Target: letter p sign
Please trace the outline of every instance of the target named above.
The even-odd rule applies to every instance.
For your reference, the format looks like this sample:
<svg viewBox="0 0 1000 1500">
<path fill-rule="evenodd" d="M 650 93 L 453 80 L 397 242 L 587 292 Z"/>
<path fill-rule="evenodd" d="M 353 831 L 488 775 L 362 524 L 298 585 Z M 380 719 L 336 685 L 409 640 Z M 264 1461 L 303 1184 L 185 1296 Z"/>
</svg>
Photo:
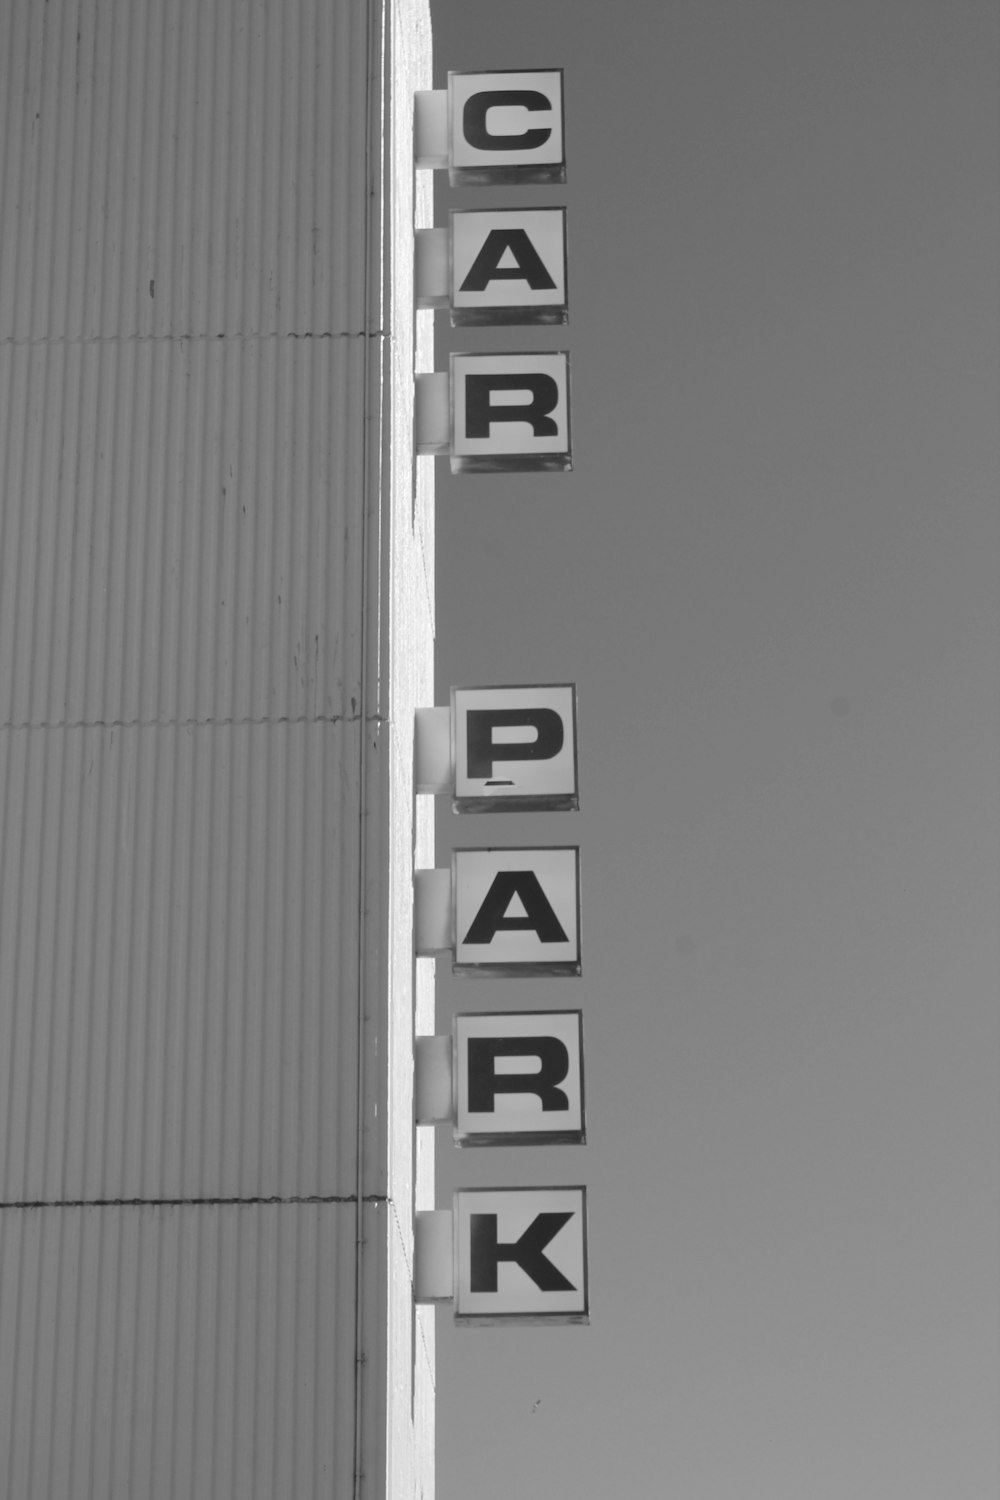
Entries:
<svg viewBox="0 0 1000 1500">
<path fill-rule="evenodd" d="M 455 787 L 454 807 L 457 812 L 575 810 L 579 805 L 577 764 L 575 686 L 569 684 L 507 688 L 453 689 L 451 709 Z"/>
</svg>

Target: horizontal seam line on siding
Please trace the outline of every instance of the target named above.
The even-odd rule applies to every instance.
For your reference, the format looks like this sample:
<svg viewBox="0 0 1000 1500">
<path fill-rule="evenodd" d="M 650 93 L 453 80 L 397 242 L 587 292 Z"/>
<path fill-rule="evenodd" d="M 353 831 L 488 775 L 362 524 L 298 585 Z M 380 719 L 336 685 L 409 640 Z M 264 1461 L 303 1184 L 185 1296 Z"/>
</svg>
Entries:
<svg viewBox="0 0 1000 1500">
<path fill-rule="evenodd" d="M 92 719 L 68 721 L 35 720 L 0 724 L 0 730 L 12 732 L 38 730 L 68 730 L 94 728 L 109 730 L 121 729 L 214 727 L 219 728 L 273 725 L 381 723 L 389 723 L 387 716 L 380 714 L 369 715 L 365 720 L 360 714 L 348 715 L 250 716 L 241 718 L 100 720 Z"/>
<path fill-rule="evenodd" d="M 57 1208 L 105 1208 L 207 1206 L 234 1206 L 241 1207 L 278 1205 L 283 1206 L 339 1204 L 356 1204 L 359 1200 L 355 1194 L 339 1195 L 276 1196 L 262 1197 L 205 1197 L 159 1198 L 69 1199 L 48 1199 L 0 1202 L 0 1211 Z M 389 1201 L 384 1194 L 366 1194 L 360 1202 L 381 1204 Z"/>
<path fill-rule="evenodd" d="M 92 344 L 198 342 L 233 340 L 244 342 L 271 342 L 285 339 L 296 340 L 319 340 L 381 338 L 387 336 L 384 329 L 354 331 L 279 331 L 257 333 L 241 331 L 222 331 L 211 333 L 115 334 L 69 337 L 58 335 L 43 335 L 36 337 L 18 338 L 11 336 L 0 337 L 0 346 L 18 347 L 67 346 Z"/>
</svg>

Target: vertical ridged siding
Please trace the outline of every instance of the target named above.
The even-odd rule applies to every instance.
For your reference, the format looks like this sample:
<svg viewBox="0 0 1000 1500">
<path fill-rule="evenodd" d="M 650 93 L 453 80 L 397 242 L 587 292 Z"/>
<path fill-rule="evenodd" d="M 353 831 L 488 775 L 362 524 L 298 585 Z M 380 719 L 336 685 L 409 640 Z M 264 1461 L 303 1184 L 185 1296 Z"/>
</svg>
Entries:
<svg viewBox="0 0 1000 1500">
<path fill-rule="evenodd" d="M 4 800 L 0 833 L 0 1072 L 4 1202 L 350 1194 L 354 1192 L 357 1091 L 357 831 L 344 782 L 360 752 L 358 727 L 336 732 L 324 723 L 6 730 L 0 738 Z"/>
<path fill-rule="evenodd" d="M 12 726 L 355 718 L 359 702 L 363 538 L 357 520 L 365 460 L 367 340 L 356 334 L 308 338 L 144 338 L 0 343 L 0 442 L 4 503 L 0 526 L 0 720 Z"/>
<path fill-rule="evenodd" d="M 391 691 L 393 566 L 416 570 L 425 602 L 429 551 L 413 528 L 411 460 L 388 440 L 384 406 L 405 382 L 412 312 L 386 290 L 396 153 L 383 154 L 387 46 L 412 49 L 425 87 L 430 48 L 425 6 L 397 0 L 388 27 L 375 0 L 14 0 L 0 16 L 0 1491 L 23 1500 L 90 1497 L 370 1496 L 385 1493 L 387 1383 L 413 1384 L 413 1351 L 393 1345 L 385 1327 L 391 1245 L 408 1237 L 414 1161 L 388 1163 L 388 1088 L 390 909 L 412 866 L 412 843 L 390 868 L 389 747 L 429 674 L 431 614 L 421 612 L 402 691 Z M 393 1005 L 412 1019 L 412 972 L 394 974 Z M 402 463 L 409 498 L 389 478 Z"/>
<path fill-rule="evenodd" d="M 0 1491 L 6 1496 L 126 1496 L 133 1500 L 304 1497 L 351 1498 L 353 1486 L 337 1444 L 342 1426 L 332 1416 L 353 1406 L 354 1346 L 343 1337 L 342 1312 L 353 1296 L 353 1228 L 345 1213 L 325 1204 L 6 1210 L 0 1215 L 0 1256 L 6 1293 L 0 1305 L 0 1347 L 11 1352 L 0 1375 Z"/>
<path fill-rule="evenodd" d="M 342 230 L 328 182 L 324 287 L 340 281 L 343 329 L 312 323 L 312 337 L 262 336 L 255 314 L 277 315 L 285 282 L 295 303 L 300 256 L 293 223 L 260 256 L 242 255 L 227 279 L 217 268 L 211 235 L 189 242 L 176 223 L 212 219 L 201 199 L 235 145 L 245 216 L 271 223 L 259 200 L 284 192 L 283 180 L 324 178 L 318 119 L 304 129 L 297 67 L 315 62 L 296 6 L 230 7 L 196 2 L 113 8 L 25 0 L 5 10 L 14 35 L 4 55 L 28 112 L 52 123 L 15 133 L 6 175 L 31 202 L 12 253 L 4 219 L 4 260 L 26 275 L 25 299 L 8 298 L 16 332 L 0 343 L 3 479 L 0 543 L 0 713 L 4 799 L 0 850 L 3 992 L 14 1080 L 0 1160 L 4 1199 L 83 1198 L 96 1187 L 83 1162 L 102 1159 L 104 1196 L 241 1192 L 345 1191 L 335 1173 L 289 1147 L 252 1151 L 239 1169 L 222 1120 L 239 1118 L 267 1137 L 316 1094 L 310 1011 L 336 1032 L 324 1061 L 356 1046 L 360 896 L 357 887 L 362 742 L 368 421 L 378 390 L 363 310 L 371 278 L 349 247 L 364 234 L 367 37 L 358 3 L 325 4 L 327 71 L 343 90 L 311 88 L 329 133 L 354 145 L 340 166 Z M 66 244 L 117 244 L 116 285 L 133 286 L 145 269 L 144 209 L 119 190 L 102 216 L 111 120 L 120 149 L 144 153 L 126 174 L 140 200 L 159 202 L 160 254 L 178 275 L 165 283 L 165 332 L 136 332 L 96 279 L 64 275 Z M 80 1088 L 64 1103 L 55 1084 L 81 1067 L 77 1038 L 84 1037 L 120 1141 L 93 1145 Z M 253 321 L 224 337 L 230 278 L 242 282 Z M 246 143 L 274 134 L 273 154 L 248 173 Z M 201 45 L 224 65 L 221 91 L 213 102 Z M 245 1031 L 250 1048 L 248 1072 L 223 1054 Z M 74 1111 L 58 1145 L 50 1120 L 68 1107 Z M 216 33 L 232 30 L 238 67 Z M 203 1153 L 181 1143 L 194 1130 Z M 287 12 L 288 42 L 274 37 Z"/>
<path fill-rule="evenodd" d="M 370 6 L 360 0 L 46 0 L 9 0 L 3 7 L 0 77 L 4 145 L 0 200 L 5 250 L 0 275 L 0 338 L 19 341 L 235 335 L 239 338 L 357 333 L 365 328 L 367 92 Z"/>
</svg>

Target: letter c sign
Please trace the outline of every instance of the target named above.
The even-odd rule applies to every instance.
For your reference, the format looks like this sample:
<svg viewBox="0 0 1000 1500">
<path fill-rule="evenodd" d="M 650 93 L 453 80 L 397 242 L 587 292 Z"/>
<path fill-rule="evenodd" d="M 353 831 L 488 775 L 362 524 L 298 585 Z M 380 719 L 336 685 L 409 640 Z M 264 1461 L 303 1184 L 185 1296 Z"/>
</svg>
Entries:
<svg viewBox="0 0 1000 1500">
<path fill-rule="evenodd" d="M 562 183 L 566 181 L 563 129 L 562 69 L 449 74 L 448 84 L 451 182 L 470 184 Z"/>
</svg>

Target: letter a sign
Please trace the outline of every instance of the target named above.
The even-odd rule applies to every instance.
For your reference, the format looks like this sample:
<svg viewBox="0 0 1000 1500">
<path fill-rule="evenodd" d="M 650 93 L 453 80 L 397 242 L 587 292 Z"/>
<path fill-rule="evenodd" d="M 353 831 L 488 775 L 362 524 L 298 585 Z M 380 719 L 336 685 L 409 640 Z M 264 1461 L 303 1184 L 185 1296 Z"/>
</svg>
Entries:
<svg viewBox="0 0 1000 1500">
<path fill-rule="evenodd" d="M 492 324 L 565 323 L 567 319 L 567 286 L 565 208 L 452 211 L 451 218 L 451 279 L 450 302 L 454 325 Z"/>
<path fill-rule="evenodd" d="M 462 849 L 453 851 L 452 882 L 455 922 L 454 972 L 508 976 L 554 974 L 573 975 L 580 974 L 579 911 L 579 850 L 573 847 Z"/>
<path fill-rule="evenodd" d="M 456 1275 L 455 1316 L 457 1321 L 484 1323 L 503 1322 L 540 1322 L 587 1323 L 589 1319 L 586 1230 L 586 1189 L 582 1187 L 468 1190 L 454 1194 L 453 1224 L 456 1241 L 454 1255 Z"/>
</svg>

